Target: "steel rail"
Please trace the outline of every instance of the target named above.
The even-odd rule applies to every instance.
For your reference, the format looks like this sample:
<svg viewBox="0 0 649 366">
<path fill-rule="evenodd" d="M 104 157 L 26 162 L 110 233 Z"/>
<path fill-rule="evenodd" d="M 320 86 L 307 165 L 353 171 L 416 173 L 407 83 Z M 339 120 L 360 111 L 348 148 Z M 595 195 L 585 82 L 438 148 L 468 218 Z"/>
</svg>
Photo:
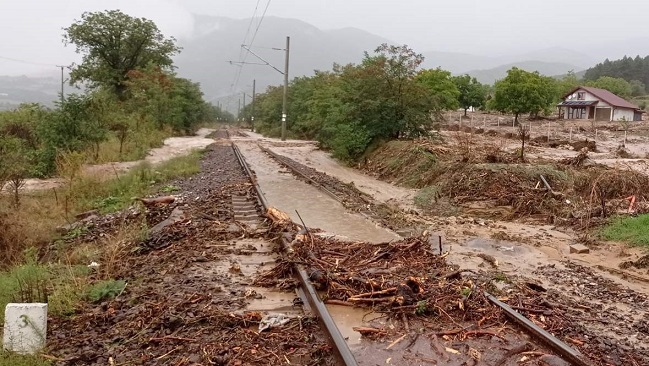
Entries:
<svg viewBox="0 0 649 366">
<path fill-rule="evenodd" d="M 505 303 L 500 301 L 492 295 L 485 291 L 484 293 L 488 300 L 500 308 L 511 318 L 525 329 L 525 330 L 534 335 L 549 346 L 563 358 L 575 365 L 580 366 L 589 366 L 589 364 L 584 361 L 581 353 L 575 350 L 542 328 L 535 324 L 526 317 L 516 311 Z"/>
<path fill-rule="evenodd" d="M 359 366 L 354 357 L 345 340 L 335 323 L 331 315 L 312 284 L 308 274 L 303 266 L 298 264 L 294 264 L 298 279 L 309 304 L 315 312 L 324 328 L 335 351 L 337 358 L 346 366 Z M 240 164 L 250 179 L 255 190 L 261 206 L 265 213 L 270 206 L 264 196 L 263 192 L 258 184 L 256 177 L 249 167 L 245 159 L 236 145 L 231 143 L 232 148 Z M 283 244 L 287 249 L 290 245 L 286 238 L 282 238 Z"/>
</svg>

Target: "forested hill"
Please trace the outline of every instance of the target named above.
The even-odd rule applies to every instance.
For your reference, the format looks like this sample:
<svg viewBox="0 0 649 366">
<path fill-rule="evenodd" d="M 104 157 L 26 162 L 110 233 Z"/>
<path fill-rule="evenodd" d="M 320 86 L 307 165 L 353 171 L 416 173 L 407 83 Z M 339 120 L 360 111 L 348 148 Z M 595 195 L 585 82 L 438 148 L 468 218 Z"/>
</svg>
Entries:
<svg viewBox="0 0 649 366">
<path fill-rule="evenodd" d="M 641 82 L 645 85 L 649 85 L 649 56 L 642 58 L 639 55 L 634 58 L 625 56 L 625 57 L 619 60 L 611 61 L 608 59 L 587 70 L 584 77 L 585 80 L 595 80 L 603 76 L 607 76 L 625 79 L 629 82 L 636 80 Z"/>
</svg>

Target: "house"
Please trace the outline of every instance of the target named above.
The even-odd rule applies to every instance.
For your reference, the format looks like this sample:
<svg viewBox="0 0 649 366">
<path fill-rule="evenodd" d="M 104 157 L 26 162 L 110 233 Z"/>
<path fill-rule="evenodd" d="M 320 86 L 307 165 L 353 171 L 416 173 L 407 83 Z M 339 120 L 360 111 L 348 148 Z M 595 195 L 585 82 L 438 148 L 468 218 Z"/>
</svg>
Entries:
<svg viewBox="0 0 649 366">
<path fill-rule="evenodd" d="M 558 104 L 560 119 L 577 119 L 603 121 L 641 121 L 644 112 L 637 106 L 631 103 L 607 90 L 590 87 L 581 86 L 563 96 L 563 102 Z"/>
</svg>

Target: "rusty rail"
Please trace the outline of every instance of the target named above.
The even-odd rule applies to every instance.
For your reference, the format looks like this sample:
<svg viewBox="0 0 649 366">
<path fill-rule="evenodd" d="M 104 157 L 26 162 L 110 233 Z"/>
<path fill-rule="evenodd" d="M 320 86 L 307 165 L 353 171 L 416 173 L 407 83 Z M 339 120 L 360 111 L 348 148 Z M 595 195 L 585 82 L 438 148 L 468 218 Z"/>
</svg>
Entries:
<svg viewBox="0 0 649 366">
<path fill-rule="evenodd" d="M 544 329 L 539 327 L 527 318 L 516 311 L 508 305 L 500 301 L 492 295 L 485 291 L 486 298 L 495 305 L 501 308 L 506 314 L 527 331 L 538 338 L 549 346 L 563 358 L 574 365 L 581 366 L 588 366 L 590 365 L 583 360 L 581 353 L 575 350 L 548 332 Z"/>
<path fill-rule="evenodd" d="M 314 288 L 306 271 L 302 265 L 295 264 L 295 271 L 304 293 L 310 306 L 314 310 L 325 330 L 340 362 L 346 366 L 358 366 L 358 364 L 325 305 Z M 239 162 L 246 173 L 249 177 L 257 194 L 261 206 L 264 212 L 268 210 L 269 205 L 257 181 L 256 177 L 249 167 L 245 159 L 236 145 L 233 142 L 231 145 Z M 285 238 L 281 238 L 286 249 L 289 245 Z"/>
</svg>

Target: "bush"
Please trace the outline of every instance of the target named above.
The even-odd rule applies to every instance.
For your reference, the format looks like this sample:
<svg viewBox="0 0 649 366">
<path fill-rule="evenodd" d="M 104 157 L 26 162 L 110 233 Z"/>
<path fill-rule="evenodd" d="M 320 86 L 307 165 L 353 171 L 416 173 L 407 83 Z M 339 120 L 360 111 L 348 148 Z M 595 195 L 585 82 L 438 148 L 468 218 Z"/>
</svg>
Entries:
<svg viewBox="0 0 649 366">
<path fill-rule="evenodd" d="M 371 140 L 367 131 L 363 127 L 356 125 L 339 124 L 334 128 L 331 138 L 326 144 L 331 148 L 333 156 L 338 159 L 349 162 L 355 160 L 363 154 L 368 146 Z"/>
<path fill-rule="evenodd" d="M 88 299 L 93 302 L 97 302 L 108 299 L 112 299 L 119 295 L 126 287 L 126 282 L 122 280 L 107 280 L 98 283 L 92 286 L 91 287 L 88 292 Z"/>
</svg>

